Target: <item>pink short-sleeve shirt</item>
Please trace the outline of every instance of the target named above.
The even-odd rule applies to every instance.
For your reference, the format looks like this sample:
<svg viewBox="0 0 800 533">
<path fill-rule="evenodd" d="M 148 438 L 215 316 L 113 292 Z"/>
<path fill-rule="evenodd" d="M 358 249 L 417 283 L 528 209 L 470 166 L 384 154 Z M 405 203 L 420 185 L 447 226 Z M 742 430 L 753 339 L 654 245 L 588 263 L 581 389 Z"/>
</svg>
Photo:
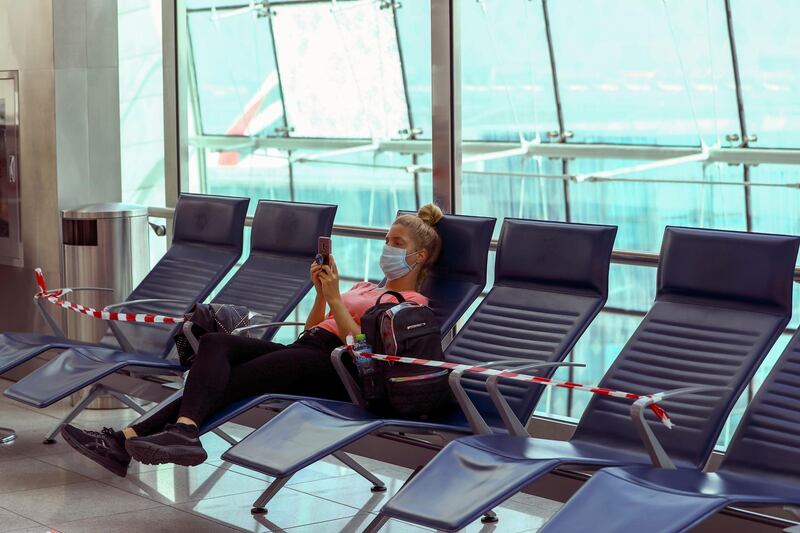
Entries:
<svg viewBox="0 0 800 533">
<path fill-rule="evenodd" d="M 359 282 L 353 286 L 350 290 L 342 294 L 342 299 L 345 306 L 356 323 L 360 326 L 361 317 L 365 311 L 374 306 L 377 298 L 387 290 L 384 288 L 379 288 L 376 284 L 369 282 Z M 316 326 L 339 336 L 338 328 L 332 313 L 328 313 L 325 319 Z M 407 301 L 411 301 L 423 305 L 428 305 L 428 299 L 421 294 L 415 291 L 402 291 L 401 294 Z M 384 302 L 397 302 L 396 298 L 390 295 L 381 300 Z"/>
</svg>

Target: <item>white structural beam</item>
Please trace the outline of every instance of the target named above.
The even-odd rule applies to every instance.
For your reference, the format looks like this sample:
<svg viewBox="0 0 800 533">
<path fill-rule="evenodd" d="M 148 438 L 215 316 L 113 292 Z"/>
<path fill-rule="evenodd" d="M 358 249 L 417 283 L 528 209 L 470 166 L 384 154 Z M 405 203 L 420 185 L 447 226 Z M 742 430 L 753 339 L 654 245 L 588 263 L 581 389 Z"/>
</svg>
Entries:
<svg viewBox="0 0 800 533">
<path fill-rule="evenodd" d="M 698 147 L 681 147 L 599 144 L 559 143 L 528 144 L 526 155 L 562 159 L 588 158 L 599 159 L 661 160 L 698 155 Z M 327 139 L 305 138 L 252 138 L 240 136 L 220 136 L 206 135 L 189 138 L 189 143 L 194 146 L 215 151 L 268 149 L 272 148 L 282 150 L 315 150 L 326 151 L 362 147 L 370 141 L 362 139 Z M 720 162 L 734 164 L 767 164 L 800 165 L 800 150 L 756 148 L 720 147 L 708 149 L 708 162 Z M 432 151 L 431 142 L 422 140 L 394 140 L 378 142 L 376 151 L 424 154 Z M 463 153 L 471 155 L 510 151 L 519 156 L 519 142 L 481 142 L 467 141 L 462 144 Z"/>
</svg>

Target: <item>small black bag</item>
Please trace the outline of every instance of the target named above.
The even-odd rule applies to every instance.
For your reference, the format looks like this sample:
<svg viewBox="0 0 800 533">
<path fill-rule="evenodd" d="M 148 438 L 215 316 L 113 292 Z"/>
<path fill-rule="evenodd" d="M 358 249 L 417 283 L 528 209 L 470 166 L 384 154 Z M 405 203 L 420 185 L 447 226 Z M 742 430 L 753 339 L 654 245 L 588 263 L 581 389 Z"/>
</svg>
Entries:
<svg viewBox="0 0 800 533">
<path fill-rule="evenodd" d="M 184 316 L 185 320 L 191 323 L 191 333 L 198 341 L 204 334 L 213 332 L 230 334 L 237 328 L 249 326 L 249 311 L 247 307 L 228 304 L 195 304 Z M 176 347 L 180 363 L 186 367 L 192 366 L 196 353 L 182 326 L 174 335 Z"/>
<path fill-rule="evenodd" d="M 450 404 L 452 398 L 448 381 L 449 372 L 445 370 L 434 371 L 423 366 L 372 360 L 367 364 L 357 365 L 362 394 L 372 410 L 394 412 L 406 416 L 419 416 L 428 414 Z M 387 291 L 376 300 L 376 305 L 367 310 L 361 318 L 361 330 L 375 353 L 439 360 L 443 359 L 438 321 L 430 307 L 406 301 L 402 295 L 393 291 Z M 398 302 L 381 303 L 382 297 L 388 294 L 394 296 Z"/>
</svg>

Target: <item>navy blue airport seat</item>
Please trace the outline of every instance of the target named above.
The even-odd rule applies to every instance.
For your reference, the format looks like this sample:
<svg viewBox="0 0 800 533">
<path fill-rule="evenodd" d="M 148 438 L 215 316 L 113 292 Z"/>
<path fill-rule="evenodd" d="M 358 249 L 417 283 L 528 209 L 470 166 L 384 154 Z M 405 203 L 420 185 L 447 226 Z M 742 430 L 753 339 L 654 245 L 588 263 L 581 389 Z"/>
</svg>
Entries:
<svg viewBox="0 0 800 533">
<path fill-rule="evenodd" d="M 602 308 L 606 300 L 610 258 L 616 231 L 616 227 L 505 219 L 498 244 L 493 287 L 445 351 L 445 359 L 450 362 L 518 368 L 540 367 L 544 375 L 551 375 Z M 481 377 L 454 373 L 451 377 L 461 407 L 428 419 L 386 419 L 355 404 L 331 401 L 304 401 L 295 403 L 225 453 L 222 459 L 278 478 L 254 504 L 254 511 L 263 512 L 266 502 L 298 471 L 330 454 L 340 459 L 343 447 L 378 429 L 415 433 L 466 434 L 502 430 L 504 423 L 488 395 Z M 502 386 L 518 424 L 526 424 L 542 392 L 542 387 L 510 382 Z"/>
<path fill-rule="evenodd" d="M 331 234 L 337 206 L 261 200 L 258 205 L 253 222 L 250 256 L 214 298 L 214 303 L 227 303 L 243 305 L 257 314 L 253 324 L 266 324 L 284 320 L 305 296 L 312 286 L 307 270 L 316 253 L 318 236 Z M 85 387 L 96 383 L 110 374 L 128 368 L 135 370 L 146 369 L 169 372 L 187 370 L 177 362 L 162 356 L 128 352 L 117 349 L 93 347 L 81 347 L 68 350 L 5 390 L 6 396 L 32 406 L 43 408 Z M 88 401 L 84 400 L 47 438 L 52 439 L 59 427 L 74 418 Z M 275 334 L 277 327 L 267 327 L 260 330 L 262 339 L 269 339 Z M 117 392 L 117 397 L 135 409 L 139 406 Z M 92 392 L 98 394 L 115 392 L 99 386 Z"/>
<path fill-rule="evenodd" d="M 242 256 L 243 230 L 249 199 L 189 194 L 182 194 L 176 206 L 173 225 L 174 234 L 172 246 L 128 297 L 127 302 L 146 300 L 140 304 L 129 303 L 125 311 L 166 315 L 182 315 L 195 302 L 205 299 Z M 110 328 L 99 343 L 88 343 L 66 338 L 59 330 L 55 336 L 12 332 L 0 334 L 0 375 L 49 350 L 86 346 L 120 349 L 121 345 L 115 333 Z M 172 325 L 144 325 L 132 323 L 118 323 L 114 326 L 133 343 L 137 351 L 148 354 L 166 356 L 173 346 L 172 335 L 176 327 Z"/>
<path fill-rule="evenodd" d="M 715 473 L 706 473 L 693 469 L 665 469 L 646 466 L 604 469 L 594 476 L 573 496 L 541 531 L 578 531 L 609 532 L 646 530 L 666 533 L 690 530 L 723 507 L 734 504 L 783 506 L 800 504 L 800 333 L 796 333 L 746 411 L 724 459 Z"/>
<path fill-rule="evenodd" d="M 706 391 L 686 395 L 687 401 L 665 400 L 661 403 L 676 425 L 671 431 L 653 417 L 642 427 L 655 434 L 679 468 L 701 468 L 706 462 L 736 400 L 791 317 L 792 279 L 800 239 L 786 236 L 668 227 L 663 237 L 655 302 L 598 386 L 642 395 L 688 387 L 700 387 Z M 366 531 L 376 531 L 391 517 L 446 531 L 458 530 L 495 507 L 532 482 L 561 465 L 589 467 L 648 464 L 651 451 L 645 448 L 630 420 L 631 401 L 594 394 L 569 441 L 503 435 L 469 436 L 451 442 L 387 503 Z"/>
<path fill-rule="evenodd" d="M 421 292 L 429 297 L 429 304 L 439 321 L 443 338 L 449 334 L 458 320 L 478 297 L 486 284 L 487 258 L 492 234 L 496 220 L 492 218 L 455 215 L 445 215 L 436 226 L 443 243 L 439 259 L 424 283 Z M 284 404 L 309 398 L 304 396 L 267 393 L 235 402 L 206 419 L 200 427 L 201 434 L 216 430 L 221 425 L 261 404 Z M 182 391 L 177 391 L 160 403 L 159 408 L 182 397 Z M 398 215 L 406 212 L 400 211 Z"/>
</svg>

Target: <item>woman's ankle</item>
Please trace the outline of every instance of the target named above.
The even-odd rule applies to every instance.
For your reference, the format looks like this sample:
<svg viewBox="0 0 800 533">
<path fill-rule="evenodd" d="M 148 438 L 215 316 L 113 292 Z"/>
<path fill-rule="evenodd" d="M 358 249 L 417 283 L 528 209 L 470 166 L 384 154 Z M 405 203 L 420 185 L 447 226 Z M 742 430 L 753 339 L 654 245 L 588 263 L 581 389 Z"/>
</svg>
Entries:
<svg viewBox="0 0 800 533">
<path fill-rule="evenodd" d="M 127 440 L 128 439 L 138 437 L 138 435 L 134 429 L 130 427 L 125 427 L 121 432 Z"/>
<path fill-rule="evenodd" d="M 176 423 L 181 424 L 193 426 L 197 429 L 198 425 L 195 421 L 190 418 L 182 416 L 179 416 L 177 420 L 176 419 Z"/>
</svg>

